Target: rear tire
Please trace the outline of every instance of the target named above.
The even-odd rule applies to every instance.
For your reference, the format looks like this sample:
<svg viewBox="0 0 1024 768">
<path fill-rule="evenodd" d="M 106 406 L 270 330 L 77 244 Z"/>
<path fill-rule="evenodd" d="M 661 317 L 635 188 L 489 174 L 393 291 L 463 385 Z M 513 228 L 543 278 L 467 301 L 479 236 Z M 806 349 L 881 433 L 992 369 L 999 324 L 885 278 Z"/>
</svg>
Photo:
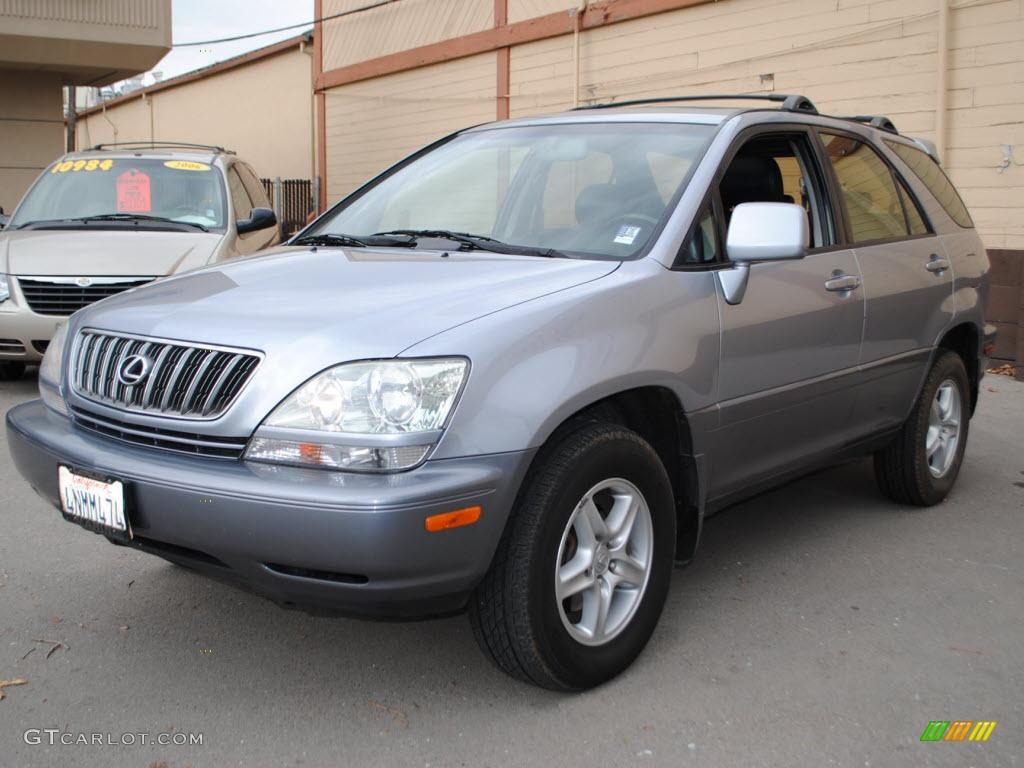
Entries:
<svg viewBox="0 0 1024 768">
<path fill-rule="evenodd" d="M 930 506 L 941 502 L 953 487 L 962 463 L 968 436 L 970 412 L 970 390 L 968 376 L 962 359 L 954 352 L 942 350 L 935 359 L 914 408 L 896 439 L 888 446 L 874 455 L 874 468 L 878 485 L 884 494 L 901 505 Z"/>
<path fill-rule="evenodd" d="M 2 361 L 0 364 L 0 381 L 14 381 L 20 379 L 23 375 L 26 369 L 25 363 L 14 361 Z"/>
<path fill-rule="evenodd" d="M 651 446 L 635 433 L 616 424 L 588 424 L 562 438 L 538 456 L 524 486 L 490 568 L 471 599 L 468 613 L 478 644 L 500 669 L 518 679 L 554 690 L 580 690 L 599 685 L 625 670 L 645 647 L 659 619 L 669 587 L 674 552 L 676 520 L 671 486 L 664 466 Z"/>
</svg>

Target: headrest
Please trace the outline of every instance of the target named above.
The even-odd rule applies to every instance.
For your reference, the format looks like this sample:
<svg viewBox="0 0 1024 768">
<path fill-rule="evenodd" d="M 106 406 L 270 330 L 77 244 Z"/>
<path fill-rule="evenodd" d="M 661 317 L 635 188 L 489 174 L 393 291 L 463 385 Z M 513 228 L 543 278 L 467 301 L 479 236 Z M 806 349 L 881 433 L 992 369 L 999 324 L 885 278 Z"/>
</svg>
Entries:
<svg viewBox="0 0 1024 768">
<path fill-rule="evenodd" d="M 722 180 L 721 193 L 724 206 L 730 210 L 737 205 L 748 202 L 782 202 L 786 199 L 782 174 L 776 162 L 772 158 L 755 155 L 744 155 L 740 154 L 733 159 Z"/>
</svg>

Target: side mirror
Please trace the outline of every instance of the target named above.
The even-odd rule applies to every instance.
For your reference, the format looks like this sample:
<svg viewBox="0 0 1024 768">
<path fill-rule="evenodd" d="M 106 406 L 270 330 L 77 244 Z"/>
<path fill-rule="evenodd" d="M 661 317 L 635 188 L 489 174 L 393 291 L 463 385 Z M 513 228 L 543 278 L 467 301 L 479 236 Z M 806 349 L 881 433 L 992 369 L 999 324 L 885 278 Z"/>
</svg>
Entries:
<svg viewBox="0 0 1024 768">
<path fill-rule="evenodd" d="M 795 259 L 804 258 L 809 244 L 809 230 L 807 213 L 801 206 L 789 203 L 761 203 L 742 203 L 734 208 L 727 234 L 726 252 L 732 262 L 746 262 Z"/>
<path fill-rule="evenodd" d="M 252 208 L 248 218 L 237 220 L 236 227 L 238 234 L 244 234 L 250 232 L 266 229 L 277 225 L 276 215 L 270 208 Z"/>
<path fill-rule="evenodd" d="M 749 278 L 749 267 L 751 262 L 801 259 L 806 255 L 809 244 L 809 229 L 807 213 L 801 206 L 789 203 L 774 203 L 760 202 L 740 204 L 733 209 L 727 235 L 726 252 L 734 268 L 718 272 L 726 302 L 732 305 L 738 304 L 742 301 Z"/>
</svg>

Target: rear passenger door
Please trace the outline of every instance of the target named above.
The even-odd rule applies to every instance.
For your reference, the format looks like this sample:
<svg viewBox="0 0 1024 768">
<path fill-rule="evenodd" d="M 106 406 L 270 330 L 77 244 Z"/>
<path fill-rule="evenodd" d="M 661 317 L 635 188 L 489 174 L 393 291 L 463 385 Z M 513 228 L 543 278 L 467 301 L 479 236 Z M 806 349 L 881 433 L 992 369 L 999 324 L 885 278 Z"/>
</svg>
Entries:
<svg viewBox="0 0 1024 768">
<path fill-rule="evenodd" d="M 923 210 L 903 178 L 870 143 L 855 134 L 822 129 L 820 136 L 843 202 L 846 233 L 861 269 L 866 306 L 864 338 L 861 355 L 862 383 L 855 418 L 868 431 L 878 431 L 900 424 L 906 417 L 923 380 L 933 345 L 953 317 L 952 267 Z"/>
</svg>

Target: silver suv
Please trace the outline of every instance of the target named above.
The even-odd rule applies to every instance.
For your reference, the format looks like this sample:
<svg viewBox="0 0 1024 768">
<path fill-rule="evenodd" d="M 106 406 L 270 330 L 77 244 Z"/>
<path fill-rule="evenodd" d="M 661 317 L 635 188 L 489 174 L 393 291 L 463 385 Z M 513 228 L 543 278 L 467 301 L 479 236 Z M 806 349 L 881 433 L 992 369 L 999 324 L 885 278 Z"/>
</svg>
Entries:
<svg viewBox="0 0 1024 768">
<path fill-rule="evenodd" d="M 21 377 L 27 363 L 40 362 L 57 325 L 78 309 L 101 299 L 166 276 L 266 248 L 280 240 L 268 197 L 252 168 L 230 151 L 219 147 L 169 142 L 101 144 L 89 150 L 64 155 L 43 171 L 0 231 L 0 381 Z"/>
<path fill-rule="evenodd" d="M 254 590 L 288 607 L 379 617 L 432 616 L 467 609 L 479 644 L 501 669 L 522 680 L 563 691 L 594 686 L 621 672 L 640 653 L 659 619 L 675 562 L 693 557 L 706 515 L 788 478 L 848 457 L 872 454 L 881 490 L 901 505 L 933 505 L 944 498 L 958 477 L 992 333 L 983 323 L 989 263 L 967 211 L 926 144 L 901 137 L 885 119 L 825 117 L 801 96 L 749 108 L 704 106 L 696 99 L 624 104 L 477 127 L 449 136 L 405 160 L 350 195 L 282 247 L 253 258 L 194 271 L 105 301 L 75 314 L 50 346 L 38 377 L 42 399 L 8 411 L 8 436 L 18 469 L 66 518 L 112 539 Z"/>
</svg>

